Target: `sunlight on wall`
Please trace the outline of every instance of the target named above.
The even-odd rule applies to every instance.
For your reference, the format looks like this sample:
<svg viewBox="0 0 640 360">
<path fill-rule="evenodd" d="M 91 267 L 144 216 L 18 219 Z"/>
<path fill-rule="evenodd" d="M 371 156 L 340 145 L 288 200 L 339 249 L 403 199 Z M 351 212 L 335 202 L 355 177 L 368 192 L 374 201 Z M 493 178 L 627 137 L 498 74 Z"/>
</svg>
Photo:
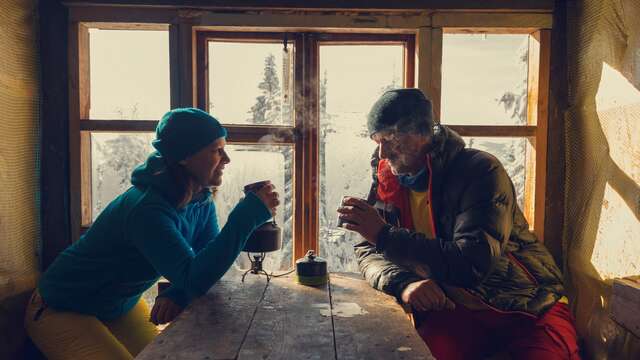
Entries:
<svg viewBox="0 0 640 360">
<path fill-rule="evenodd" d="M 600 85 L 596 98 L 596 106 L 601 125 L 609 145 L 611 158 L 624 174 L 611 174 L 618 177 L 629 177 L 636 190 L 640 180 L 640 92 L 622 74 L 605 63 L 603 69 Z M 621 277 L 640 274 L 640 222 L 634 213 L 637 209 L 632 209 L 624 200 L 638 195 L 628 189 L 616 189 L 610 185 L 617 182 L 610 178 L 605 190 L 597 237 L 591 262 L 603 278 Z M 631 199 L 632 203 L 639 203 L 640 199 Z"/>
<path fill-rule="evenodd" d="M 622 277 L 640 274 L 640 242 L 638 238 L 640 234 L 640 224 L 621 197 L 611 186 L 607 183 L 594 251 L 592 255 L 591 262 L 603 279 L 608 279 L 616 277 Z"/>
</svg>

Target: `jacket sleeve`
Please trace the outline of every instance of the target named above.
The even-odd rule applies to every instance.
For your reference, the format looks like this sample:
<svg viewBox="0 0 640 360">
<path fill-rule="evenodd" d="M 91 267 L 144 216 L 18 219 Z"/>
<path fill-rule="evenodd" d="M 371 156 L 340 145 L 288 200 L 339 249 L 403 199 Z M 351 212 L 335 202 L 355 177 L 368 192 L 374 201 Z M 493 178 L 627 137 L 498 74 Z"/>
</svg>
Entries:
<svg viewBox="0 0 640 360">
<path fill-rule="evenodd" d="M 403 291 L 408 284 L 423 279 L 409 270 L 394 263 L 389 260 L 382 254 L 376 251 L 376 248 L 365 241 L 354 246 L 356 256 L 361 273 L 373 288 L 396 297 L 397 302 L 401 302 L 401 296 Z"/>
<path fill-rule="evenodd" d="M 390 257 L 397 257 L 427 264 L 431 270 L 433 278 L 446 284 L 462 287 L 472 287 L 482 282 L 490 272 L 495 259 L 501 256 L 502 250 L 510 235 L 513 223 L 514 201 L 514 193 L 513 186 L 504 168 L 499 165 L 478 178 L 472 180 L 463 192 L 455 219 L 452 239 L 434 238 L 427 238 L 423 234 L 411 232 L 406 229 L 395 227 L 385 227 L 378 238 L 377 249 Z"/>
<path fill-rule="evenodd" d="M 423 279 L 408 269 L 397 264 L 388 259 L 373 246 L 366 241 L 354 245 L 355 254 L 361 272 L 372 287 L 395 297 L 398 302 L 401 303 L 401 296 L 403 291 L 408 284 Z M 371 166 L 372 184 L 366 201 L 371 204 L 375 203 L 377 198 L 377 189 L 378 185 L 377 170 L 379 161 L 378 152 L 379 148 L 377 146 L 371 155 Z"/>
<path fill-rule="evenodd" d="M 203 294 L 218 280 L 223 276 L 233 263 L 244 246 L 250 234 L 260 225 L 269 219 L 271 215 L 260 199 L 250 193 L 243 200 L 239 202 L 230 214 L 226 224 L 217 236 L 212 241 L 208 241 L 202 250 L 196 254 L 181 234 L 169 210 L 160 206 L 148 206 L 138 210 L 130 216 L 128 224 L 128 235 L 139 250 L 159 273 L 170 281 L 173 286 L 184 290 L 189 297 L 195 297 Z"/>
<path fill-rule="evenodd" d="M 158 298 L 163 297 L 169 298 L 176 304 L 183 308 L 184 308 L 191 302 L 193 298 L 188 295 L 186 291 L 174 285 L 170 285 L 170 287 L 165 290 L 157 296 Z"/>
<path fill-rule="evenodd" d="M 201 229 L 200 230 L 197 237 L 192 246 L 193 251 L 196 255 L 211 241 L 215 240 L 220 232 L 215 204 L 214 202 L 211 202 L 207 208 L 205 216 L 206 218 Z M 159 294 L 158 297 L 166 297 L 170 299 L 175 303 L 184 308 L 193 300 L 193 297 L 189 296 L 185 290 L 172 284 L 168 288 Z"/>
</svg>

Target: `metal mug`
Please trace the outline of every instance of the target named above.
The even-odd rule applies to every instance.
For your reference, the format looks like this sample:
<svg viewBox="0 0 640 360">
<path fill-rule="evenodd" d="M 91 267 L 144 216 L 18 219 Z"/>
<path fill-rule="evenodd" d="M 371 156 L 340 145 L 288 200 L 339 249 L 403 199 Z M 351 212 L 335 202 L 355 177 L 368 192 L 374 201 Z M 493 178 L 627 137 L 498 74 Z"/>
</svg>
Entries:
<svg viewBox="0 0 640 360">
<path fill-rule="evenodd" d="M 274 218 L 272 220 L 258 227 L 250 236 L 242 250 L 246 252 L 262 253 L 280 250 L 282 246 L 282 230 L 276 223 Z M 267 184 L 270 182 L 267 180 L 247 184 L 243 190 L 246 195 L 252 192 L 254 193 L 258 191 Z"/>
<path fill-rule="evenodd" d="M 264 181 L 260 181 L 248 184 L 244 186 L 243 191 L 245 195 L 251 192 L 255 192 L 254 193 L 258 191 L 263 187 L 271 181 L 267 180 L 262 180 Z"/>
<path fill-rule="evenodd" d="M 344 227 L 343 225 L 346 223 L 355 224 L 352 222 L 344 220 L 339 216 L 338 215 L 337 223 L 336 227 Z M 344 206 L 344 203 L 345 199 L 349 197 L 354 197 L 352 196 L 348 196 L 344 195 L 341 201 L 341 206 Z M 362 199 L 360 199 L 364 201 L 366 200 Z"/>
</svg>

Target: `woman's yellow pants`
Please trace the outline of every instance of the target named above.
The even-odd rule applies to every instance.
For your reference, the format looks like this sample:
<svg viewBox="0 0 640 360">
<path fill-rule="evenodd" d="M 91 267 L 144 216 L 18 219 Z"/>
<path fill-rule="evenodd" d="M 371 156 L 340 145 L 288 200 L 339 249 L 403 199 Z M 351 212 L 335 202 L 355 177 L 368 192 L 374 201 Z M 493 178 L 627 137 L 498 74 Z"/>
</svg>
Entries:
<svg viewBox="0 0 640 360">
<path fill-rule="evenodd" d="M 159 333 L 154 324 L 149 321 L 150 315 L 149 307 L 142 298 L 132 310 L 120 317 L 110 321 L 100 321 L 96 317 L 79 313 L 60 311 L 44 306 L 42 299 L 36 289 L 27 307 L 25 318 L 25 329 L 32 340 L 40 350 L 49 360 L 78 359 L 107 359 L 111 360 L 132 359 Z"/>
</svg>

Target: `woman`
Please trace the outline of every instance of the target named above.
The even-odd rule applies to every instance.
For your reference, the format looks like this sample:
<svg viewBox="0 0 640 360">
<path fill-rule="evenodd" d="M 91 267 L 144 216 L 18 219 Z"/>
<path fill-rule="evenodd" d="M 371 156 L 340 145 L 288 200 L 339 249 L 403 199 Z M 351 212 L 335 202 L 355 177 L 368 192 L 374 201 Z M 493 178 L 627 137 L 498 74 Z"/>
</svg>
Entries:
<svg viewBox="0 0 640 360">
<path fill-rule="evenodd" d="M 193 298 L 203 294 L 230 268 L 253 230 L 272 217 L 279 202 L 278 195 L 270 183 L 241 200 L 229 216 L 226 225 L 220 230 L 210 188 L 221 185 L 224 166 L 231 161 L 224 150 L 226 131 L 217 120 L 205 112 L 192 108 L 170 110 L 159 122 L 153 144 L 156 150 L 132 175 L 132 187 L 112 201 L 80 239 L 62 252 L 43 275 L 27 309 L 24 323 L 32 340 L 49 359 L 130 359 L 140 352 L 157 334 L 154 324 L 170 322 Z M 161 277 L 167 278 L 173 285 L 158 297 L 151 313 L 141 295 Z"/>
</svg>

